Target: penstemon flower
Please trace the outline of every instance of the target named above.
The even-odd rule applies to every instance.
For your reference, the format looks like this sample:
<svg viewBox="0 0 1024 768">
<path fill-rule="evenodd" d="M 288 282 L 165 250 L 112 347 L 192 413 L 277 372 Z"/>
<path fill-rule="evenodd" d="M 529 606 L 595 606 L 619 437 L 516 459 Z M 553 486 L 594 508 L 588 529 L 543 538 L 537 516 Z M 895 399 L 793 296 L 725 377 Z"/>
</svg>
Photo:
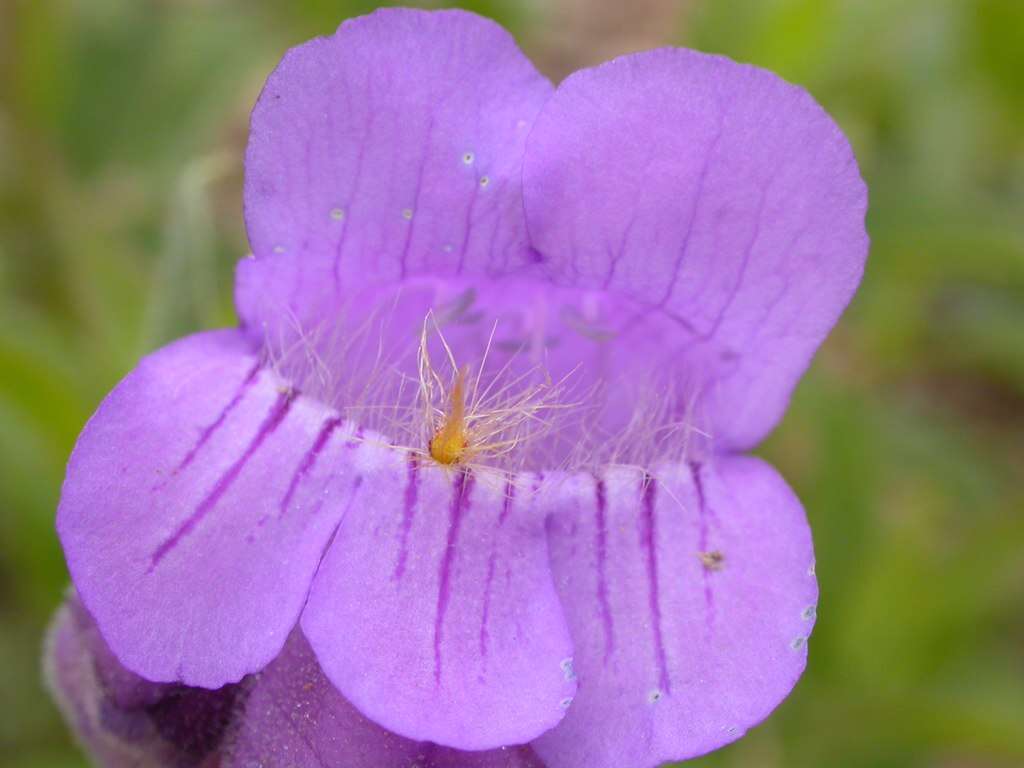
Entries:
<svg viewBox="0 0 1024 768">
<path fill-rule="evenodd" d="M 498 26 L 468 13 L 383 10 L 290 51 L 269 79 L 254 110 L 246 161 L 245 214 L 253 256 L 239 263 L 235 293 L 241 327 L 189 336 L 145 358 L 106 399 L 84 430 L 70 462 L 56 522 L 75 587 L 106 645 L 124 668 L 148 682 L 211 689 L 261 678 L 237 722 L 265 733 L 284 726 L 263 713 L 290 705 L 294 666 L 315 669 L 318 696 L 303 700 L 324 710 L 304 743 L 347 743 L 343 733 L 369 720 L 382 745 L 373 765 L 405 765 L 412 759 L 385 740 L 479 751 L 524 744 L 548 767 L 648 766 L 701 754 L 738 738 L 784 699 L 803 670 L 817 597 L 811 537 L 800 503 L 770 465 L 746 455 L 779 421 L 794 385 L 856 289 L 866 256 L 865 188 L 842 132 L 805 92 L 760 69 L 678 48 L 632 55 L 574 74 L 554 90 Z M 470 761 L 528 759 L 508 750 L 464 757 Z M 356 760 L 340 746 L 329 761 Z M 266 765 L 293 764 L 281 753 Z"/>
</svg>

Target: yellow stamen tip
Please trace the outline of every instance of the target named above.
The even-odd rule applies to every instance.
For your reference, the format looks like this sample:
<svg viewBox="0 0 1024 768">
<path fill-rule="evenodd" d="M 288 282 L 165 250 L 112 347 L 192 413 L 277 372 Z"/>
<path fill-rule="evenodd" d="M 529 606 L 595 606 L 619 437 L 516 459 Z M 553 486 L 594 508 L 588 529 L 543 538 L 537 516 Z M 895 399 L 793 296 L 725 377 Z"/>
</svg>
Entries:
<svg viewBox="0 0 1024 768">
<path fill-rule="evenodd" d="M 462 458 L 468 444 L 464 437 L 459 435 L 450 438 L 443 430 L 438 432 L 430 442 L 430 456 L 440 464 L 449 465 L 458 463 Z"/>
<path fill-rule="evenodd" d="M 465 366 L 458 371 L 451 393 L 448 413 L 443 425 L 431 439 L 429 447 L 431 457 L 440 464 L 451 465 L 461 461 L 469 444 L 465 423 L 465 381 L 467 370 Z"/>
</svg>

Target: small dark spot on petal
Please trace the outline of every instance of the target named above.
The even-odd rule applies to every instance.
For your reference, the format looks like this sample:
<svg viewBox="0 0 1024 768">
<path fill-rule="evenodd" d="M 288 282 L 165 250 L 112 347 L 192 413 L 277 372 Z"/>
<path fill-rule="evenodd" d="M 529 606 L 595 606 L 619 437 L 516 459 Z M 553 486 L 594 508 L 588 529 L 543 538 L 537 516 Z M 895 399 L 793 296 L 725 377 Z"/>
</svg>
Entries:
<svg viewBox="0 0 1024 768">
<path fill-rule="evenodd" d="M 697 555 L 705 569 L 709 571 L 720 571 L 724 567 L 725 557 L 723 553 L 717 550 L 706 552 L 698 552 Z"/>
</svg>

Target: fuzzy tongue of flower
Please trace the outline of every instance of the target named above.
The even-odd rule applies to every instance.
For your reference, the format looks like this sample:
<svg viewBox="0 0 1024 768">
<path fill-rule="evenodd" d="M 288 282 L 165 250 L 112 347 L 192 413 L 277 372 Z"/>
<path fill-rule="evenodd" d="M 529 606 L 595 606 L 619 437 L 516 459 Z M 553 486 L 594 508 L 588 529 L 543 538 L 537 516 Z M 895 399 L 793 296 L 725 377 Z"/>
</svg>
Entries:
<svg viewBox="0 0 1024 768">
<path fill-rule="evenodd" d="M 432 458 L 440 464 L 448 465 L 457 464 L 462 458 L 469 443 L 465 422 L 465 382 L 468 368 L 464 365 L 458 372 L 450 395 L 449 412 L 441 429 L 435 434 L 430 443 L 430 453 Z"/>
</svg>

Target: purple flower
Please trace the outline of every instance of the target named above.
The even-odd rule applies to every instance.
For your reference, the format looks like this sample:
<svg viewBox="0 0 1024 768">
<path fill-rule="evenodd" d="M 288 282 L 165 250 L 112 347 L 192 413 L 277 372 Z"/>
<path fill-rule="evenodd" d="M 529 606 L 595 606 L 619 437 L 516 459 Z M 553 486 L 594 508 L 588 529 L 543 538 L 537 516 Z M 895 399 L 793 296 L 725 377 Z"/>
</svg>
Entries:
<svg viewBox="0 0 1024 768">
<path fill-rule="evenodd" d="M 804 666 L 817 595 L 810 535 L 800 503 L 771 466 L 744 455 L 775 426 L 801 373 L 855 291 L 866 258 L 865 189 L 845 137 L 806 93 L 763 70 L 686 50 L 666 49 L 621 58 L 574 75 L 553 90 L 497 25 L 467 13 L 388 10 L 345 23 L 337 33 L 291 50 L 269 79 L 254 111 L 246 165 L 245 212 L 253 256 L 239 264 L 235 289 L 241 328 L 192 335 L 149 356 L 109 395 L 82 433 L 69 465 L 57 523 L 75 587 L 119 663 L 148 681 L 214 689 L 313 655 L 335 689 L 323 695 L 406 739 L 474 751 L 528 742 L 550 768 L 655 764 L 704 753 L 739 737 L 787 696 Z"/>
</svg>

